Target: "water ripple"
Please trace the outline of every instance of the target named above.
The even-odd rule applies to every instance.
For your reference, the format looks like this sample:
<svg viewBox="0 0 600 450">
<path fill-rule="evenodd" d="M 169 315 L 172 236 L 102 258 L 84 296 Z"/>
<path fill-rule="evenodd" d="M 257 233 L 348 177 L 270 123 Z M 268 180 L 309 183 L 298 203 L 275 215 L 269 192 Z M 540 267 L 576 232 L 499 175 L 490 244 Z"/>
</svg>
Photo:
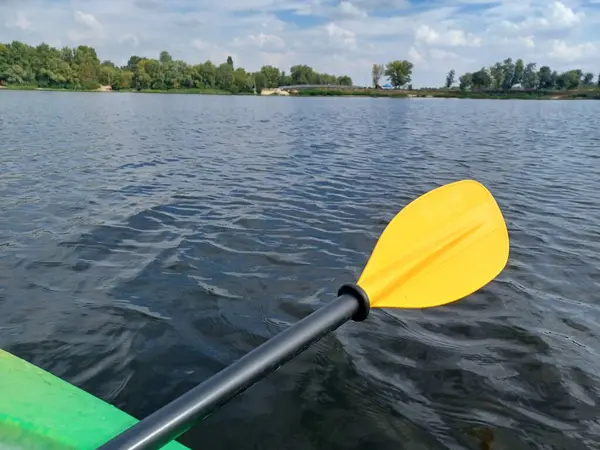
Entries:
<svg viewBox="0 0 600 450">
<path fill-rule="evenodd" d="M 461 302 L 430 310 L 374 311 L 368 322 L 344 325 L 186 434 L 181 440 L 193 448 L 215 448 L 306 449 L 398 449 L 567 449 L 598 448 L 600 425 L 596 412 L 600 397 L 600 310 L 596 297 L 600 281 L 600 203 L 596 194 L 600 172 L 596 159 L 600 134 L 587 124 L 600 107 L 592 102 L 557 102 L 330 99 L 63 94 L 44 92 L 1 92 L 0 97 L 0 207 L 0 345 L 139 417 L 144 417 L 331 299 L 342 283 L 357 279 L 382 229 L 407 202 L 434 187 L 469 176 L 483 182 L 496 196 L 510 229 L 511 251 L 508 267 L 493 283 Z"/>
</svg>

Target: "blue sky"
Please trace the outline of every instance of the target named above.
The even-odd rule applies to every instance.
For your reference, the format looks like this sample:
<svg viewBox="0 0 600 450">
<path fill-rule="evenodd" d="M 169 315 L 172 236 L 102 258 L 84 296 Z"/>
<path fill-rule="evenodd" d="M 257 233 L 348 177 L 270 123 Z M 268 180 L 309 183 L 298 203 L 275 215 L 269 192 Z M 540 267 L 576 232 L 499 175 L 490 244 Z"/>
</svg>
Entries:
<svg viewBox="0 0 600 450">
<path fill-rule="evenodd" d="M 351 75 L 356 84 L 369 85 L 372 63 L 383 63 L 396 59 L 408 59 L 414 63 L 413 82 L 414 86 L 440 86 L 449 68 L 454 68 L 458 74 L 479 69 L 509 57 L 523 59 L 560 70 L 578 68 L 598 74 L 600 70 L 600 0 L 411 0 L 231 0 L 218 2 L 205 0 L 2 0 L 0 4 L 0 43 L 16 40 L 37 44 L 43 41 L 55 46 L 93 45 L 102 59 L 109 59 L 123 65 L 131 54 L 156 58 L 161 50 L 168 50 L 174 58 L 196 63 L 209 59 L 219 63 L 231 55 L 235 63 L 253 71 L 267 63 L 287 71 L 292 64 L 307 64 L 322 72 Z"/>
</svg>

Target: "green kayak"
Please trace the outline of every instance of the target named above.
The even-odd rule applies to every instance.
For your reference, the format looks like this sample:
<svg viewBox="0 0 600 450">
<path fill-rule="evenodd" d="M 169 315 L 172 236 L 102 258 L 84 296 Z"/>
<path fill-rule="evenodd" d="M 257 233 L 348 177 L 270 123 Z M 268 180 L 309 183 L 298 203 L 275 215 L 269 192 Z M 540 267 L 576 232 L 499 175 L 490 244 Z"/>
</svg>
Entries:
<svg viewBox="0 0 600 450">
<path fill-rule="evenodd" d="M 0 450 L 62 450 L 66 449 L 89 450 L 95 449 L 138 421 L 132 416 L 55 376 L 11 354 L 0 349 Z M 188 448 L 174 441 L 163 447 L 170 450 L 183 450 Z"/>
</svg>

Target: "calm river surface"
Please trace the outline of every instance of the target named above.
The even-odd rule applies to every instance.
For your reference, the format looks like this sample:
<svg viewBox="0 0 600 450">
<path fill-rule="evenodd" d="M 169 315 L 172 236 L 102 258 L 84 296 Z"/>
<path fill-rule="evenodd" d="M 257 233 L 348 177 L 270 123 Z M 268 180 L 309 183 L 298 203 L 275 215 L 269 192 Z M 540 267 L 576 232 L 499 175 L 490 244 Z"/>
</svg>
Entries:
<svg viewBox="0 0 600 450">
<path fill-rule="evenodd" d="M 195 449 L 572 449 L 600 448 L 600 128 L 600 102 L 334 98 L 284 98 L 31 92 L 0 92 L 0 346 L 141 418 L 175 398 L 333 298 L 342 283 L 356 280 L 385 224 L 408 202 L 435 186 L 464 178 L 475 178 L 491 190 L 505 215 L 512 243 L 508 267 L 495 281 L 465 300 L 433 310 L 375 310 L 367 322 L 346 324 L 212 415 L 179 440 Z"/>
</svg>

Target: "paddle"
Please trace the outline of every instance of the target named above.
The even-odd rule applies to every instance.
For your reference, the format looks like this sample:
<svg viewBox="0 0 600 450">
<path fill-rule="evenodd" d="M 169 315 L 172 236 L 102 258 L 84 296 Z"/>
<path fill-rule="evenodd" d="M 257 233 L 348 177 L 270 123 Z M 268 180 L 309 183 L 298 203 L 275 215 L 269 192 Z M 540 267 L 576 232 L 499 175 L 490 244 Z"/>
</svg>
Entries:
<svg viewBox="0 0 600 450">
<path fill-rule="evenodd" d="M 447 304 L 465 297 L 487 284 L 501 272 L 507 262 L 509 250 L 508 234 L 502 214 L 492 195 L 483 185 L 471 180 L 463 180 L 434 189 L 413 201 L 397 214 L 381 235 L 365 268 L 356 284 L 345 284 L 340 288 L 337 298 L 272 338 L 190 391 L 150 415 L 100 447 L 101 450 L 124 450 L 157 449 L 179 436 L 197 421 L 228 401 L 303 351 L 316 341 L 349 320 L 360 321 L 366 319 L 371 308 L 428 308 Z"/>
</svg>

